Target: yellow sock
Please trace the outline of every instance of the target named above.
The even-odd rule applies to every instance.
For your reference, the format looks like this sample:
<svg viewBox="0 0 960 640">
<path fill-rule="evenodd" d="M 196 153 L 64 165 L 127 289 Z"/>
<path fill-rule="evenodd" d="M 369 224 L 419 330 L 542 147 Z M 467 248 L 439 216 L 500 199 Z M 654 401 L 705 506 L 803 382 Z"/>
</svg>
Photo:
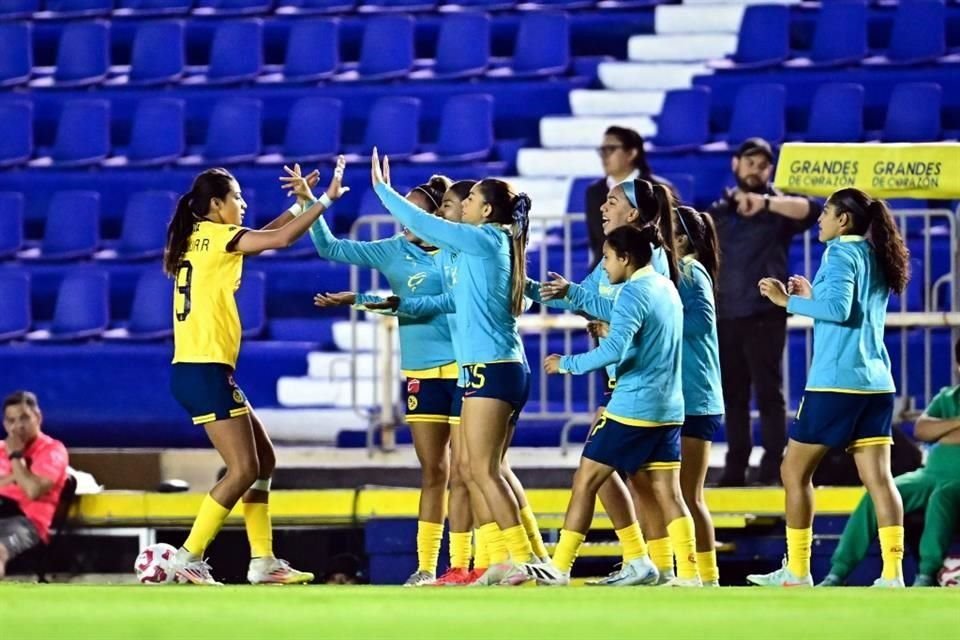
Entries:
<svg viewBox="0 0 960 640">
<path fill-rule="evenodd" d="M 503 535 L 512 560 L 519 563 L 525 563 L 533 560 L 533 552 L 531 544 L 526 532 L 522 524 L 518 524 L 503 531 Z"/>
<path fill-rule="evenodd" d="M 527 504 L 520 512 L 520 516 L 523 527 L 530 543 L 535 556 L 539 558 L 549 557 L 549 554 L 543 542 L 542 536 L 534 513 L 531 507 Z"/>
<path fill-rule="evenodd" d="M 661 573 L 668 572 L 672 573 L 674 569 L 674 564 L 673 551 L 670 538 L 666 538 L 650 539 L 647 543 L 652 561 Z"/>
<path fill-rule="evenodd" d="M 250 546 L 252 558 L 267 557 L 273 557 L 272 536 L 272 527 L 268 503 L 250 502 L 243 504 L 243 512 L 246 530 Z"/>
<path fill-rule="evenodd" d="M 878 528 L 882 560 L 883 561 L 882 578 L 888 580 L 902 576 L 902 563 L 904 552 L 904 526 L 887 526 Z"/>
<path fill-rule="evenodd" d="M 569 573 L 586 536 L 580 533 L 563 529 L 561 532 L 559 541 L 554 554 L 553 561 L 554 566 L 564 573 Z"/>
<path fill-rule="evenodd" d="M 627 563 L 647 555 L 648 551 L 640 528 L 637 522 L 633 522 L 630 526 L 615 531 L 623 550 L 623 562 Z"/>
<path fill-rule="evenodd" d="M 486 546 L 488 553 L 488 559 L 489 565 L 494 565 L 506 562 L 509 558 L 508 548 L 503 533 L 499 528 L 496 523 L 488 523 L 481 526 L 481 531 L 483 531 L 486 539 Z"/>
<path fill-rule="evenodd" d="M 208 493 L 203 500 L 189 535 L 183 546 L 192 556 L 202 556 L 205 550 L 216 536 L 230 511 L 230 510 L 216 502 Z"/>
<path fill-rule="evenodd" d="M 695 530 L 692 517 L 686 516 L 677 519 L 668 524 L 667 529 L 676 560 L 677 577 L 681 579 L 689 579 L 698 577 L 697 558 L 695 550 Z"/>
<path fill-rule="evenodd" d="M 488 568 L 490 564 L 487 534 L 481 527 L 474 530 L 474 541 L 475 547 L 473 569 L 484 569 Z"/>
<path fill-rule="evenodd" d="M 418 571 L 435 574 L 441 545 L 444 527 L 442 523 L 435 523 L 423 521 L 418 521 L 417 545 L 418 565 Z"/>
<path fill-rule="evenodd" d="M 719 572 L 716 555 L 716 549 L 705 552 L 697 552 L 696 555 L 698 569 L 702 580 L 705 582 L 710 581 L 719 581 Z"/>
<path fill-rule="evenodd" d="M 813 536 L 812 527 L 801 529 L 794 529 L 787 526 L 786 530 L 788 565 L 789 570 L 798 578 L 802 578 L 810 575 L 810 565 L 812 541 Z"/>
<path fill-rule="evenodd" d="M 473 531 L 461 532 L 453 532 L 451 531 L 449 535 L 450 553 L 450 567 L 456 569 L 469 569 L 470 565 L 472 541 L 473 535 Z"/>
</svg>

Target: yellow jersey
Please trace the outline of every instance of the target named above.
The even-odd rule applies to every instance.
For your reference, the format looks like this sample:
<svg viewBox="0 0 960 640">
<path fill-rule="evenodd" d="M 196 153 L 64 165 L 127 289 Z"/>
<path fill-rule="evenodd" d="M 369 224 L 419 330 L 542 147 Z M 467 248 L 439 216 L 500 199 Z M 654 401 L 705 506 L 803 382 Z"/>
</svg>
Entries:
<svg viewBox="0 0 960 640">
<path fill-rule="evenodd" d="M 243 255 L 231 251 L 233 243 L 248 229 L 232 225 L 216 223 L 204 220 L 195 223 L 187 248 L 178 267 L 174 289 L 174 341 L 175 349 L 173 363 L 220 363 L 235 367 L 241 341 L 241 325 L 234 292 L 240 287 Z"/>
</svg>

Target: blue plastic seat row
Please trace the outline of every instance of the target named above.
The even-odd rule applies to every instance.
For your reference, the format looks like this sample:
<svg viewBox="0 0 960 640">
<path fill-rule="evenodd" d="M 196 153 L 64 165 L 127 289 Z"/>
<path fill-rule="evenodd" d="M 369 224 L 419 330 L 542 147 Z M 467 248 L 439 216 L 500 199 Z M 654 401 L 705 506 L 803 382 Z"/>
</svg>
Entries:
<svg viewBox="0 0 960 640">
<path fill-rule="evenodd" d="M 864 87 L 853 83 L 831 83 L 818 86 L 812 99 L 806 131 L 794 138 L 810 142 L 861 142 L 869 135 L 864 129 Z M 895 86 L 888 105 L 884 127 L 878 138 L 884 142 L 924 142 L 941 140 L 944 132 L 941 122 L 942 90 L 938 83 L 903 83 Z M 685 151 L 710 146 L 710 90 L 706 86 L 668 92 L 659 116 L 657 134 L 651 139 L 651 149 L 663 151 Z M 733 107 L 730 125 L 724 139 L 728 146 L 735 146 L 750 137 L 760 136 L 777 145 L 787 138 L 785 120 L 785 88 L 779 84 L 750 84 L 742 87 L 737 94 Z"/>
<path fill-rule="evenodd" d="M 247 83 L 314 83 L 322 81 L 367 81 L 409 77 L 413 79 L 450 79 L 484 75 L 532 77 L 565 73 L 570 66 L 569 19 L 565 13 L 534 13 L 522 17 L 512 60 L 495 64 L 490 53 L 490 17 L 486 13 L 472 12 L 448 15 L 441 21 L 435 60 L 417 61 L 414 52 L 415 18 L 402 13 L 371 17 L 365 26 L 358 63 L 343 63 L 339 48 L 339 22 L 335 19 L 302 19 L 291 23 L 284 65 L 265 66 L 263 59 L 263 24 L 260 18 L 222 22 L 214 31 L 208 66 L 188 68 L 185 57 L 185 24 L 178 20 L 143 22 L 135 34 L 129 66 L 110 66 L 110 26 L 105 20 L 70 23 L 63 29 L 57 52 L 56 66 L 51 69 L 34 67 L 32 55 L 32 25 L 28 22 L 0 23 L 0 86 L 29 86 L 35 88 L 59 88 L 97 85 L 116 86 L 152 86 L 179 83 L 187 86 Z"/>
<path fill-rule="evenodd" d="M 31 311 L 29 273 L 18 269 L 0 269 L 0 342 L 22 339 L 62 341 L 72 341 L 105 338 L 144 340 L 166 339 L 173 334 L 173 287 L 171 281 L 157 266 L 143 271 L 136 284 L 129 321 L 110 330 L 109 296 L 110 288 L 108 273 L 92 267 L 83 267 L 67 274 L 59 286 L 52 322 L 36 333 Z M 266 326 L 266 277 L 261 271 L 246 271 L 236 296 L 245 338 L 254 338 L 262 334 Z"/>
<path fill-rule="evenodd" d="M 29 165 L 34 167 L 127 166 L 155 166 L 173 163 L 194 164 L 205 162 L 233 164 L 257 161 L 264 164 L 328 159 L 342 152 L 367 154 L 375 144 L 398 160 L 435 161 L 470 161 L 486 158 L 493 150 L 493 98 L 485 93 L 453 96 L 444 104 L 436 145 L 424 145 L 419 138 L 420 99 L 407 97 L 386 97 L 375 102 L 370 112 L 364 142 L 360 147 L 346 148 L 341 139 L 342 103 L 336 99 L 317 97 L 303 98 L 291 104 L 284 143 L 277 149 L 262 145 L 262 102 L 247 98 L 225 98 L 215 103 L 207 124 L 205 141 L 197 148 L 186 147 L 185 100 L 173 98 L 153 98 L 140 101 L 133 117 L 129 145 L 124 148 L 112 148 L 110 132 L 110 102 L 104 99 L 77 99 L 64 101 L 52 149 L 35 149 L 33 133 L 33 105 L 28 99 L 0 99 L 0 167 Z M 301 135 L 303 123 L 313 123 L 310 136 Z"/>
<path fill-rule="evenodd" d="M 790 38 L 790 7 L 786 5 L 759 5 L 747 7 L 741 25 L 736 52 L 727 58 L 710 63 L 716 69 L 756 69 L 784 64 L 791 68 L 828 67 L 863 63 L 867 65 L 909 65 L 933 62 L 960 62 L 960 56 L 950 55 L 946 43 L 946 10 L 943 0 L 909 0 L 897 6 L 888 48 L 883 55 L 870 56 L 867 39 L 868 7 L 863 0 L 823 3 L 817 18 L 812 48 L 803 55 L 791 57 Z"/>
<path fill-rule="evenodd" d="M 70 19 L 90 17 L 145 17 L 168 16 L 244 16 L 272 14 L 291 15 L 343 14 L 355 11 L 360 13 L 441 11 L 450 12 L 469 10 L 491 11 L 517 9 L 527 11 L 552 8 L 583 9 L 596 6 L 602 9 L 652 6 L 658 4 L 658 0 L 538 0 L 531 2 L 519 0 L 198 0 L 84 0 L 5 0 L 0 6 L 0 19 Z"/>
</svg>

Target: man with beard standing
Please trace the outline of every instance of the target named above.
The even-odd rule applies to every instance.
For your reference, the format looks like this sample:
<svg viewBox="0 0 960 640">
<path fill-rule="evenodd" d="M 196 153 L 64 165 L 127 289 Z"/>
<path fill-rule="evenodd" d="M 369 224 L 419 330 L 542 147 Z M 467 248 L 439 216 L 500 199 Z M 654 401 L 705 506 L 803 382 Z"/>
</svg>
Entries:
<svg viewBox="0 0 960 640">
<path fill-rule="evenodd" d="M 716 223 L 722 263 L 718 280 L 718 336 L 728 450 L 725 469 L 720 482 L 721 486 L 744 486 L 752 447 L 750 411 L 751 387 L 756 393 L 764 452 L 756 482 L 767 486 L 779 483 L 779 469 L 786 440 L 786 410 L 782 384 L 782 359 L 786 336 L 786 311 L 760 296 L 757 284 L 763 277 L 786 278 L 788 249 L 794 236 L 812 227 L 820 214 L 820 205 L 811 199 L 783 194 L 769 184 L 773 169 L 773 152 L 769 143 L 762 138 L 751 138 L 742 143 L 732 160 L 732 168 L 737 185 L 708 208 Z"/>
</svg>

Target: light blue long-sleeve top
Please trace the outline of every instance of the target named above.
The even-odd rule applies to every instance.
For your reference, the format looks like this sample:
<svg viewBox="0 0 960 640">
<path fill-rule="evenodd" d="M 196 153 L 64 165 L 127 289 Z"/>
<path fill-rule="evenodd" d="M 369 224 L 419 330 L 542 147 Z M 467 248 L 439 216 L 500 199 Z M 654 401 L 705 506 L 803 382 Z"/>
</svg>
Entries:
<svg viewBox="0 0 960 640">
<path fill-rule="evenodd" d="M 559 369 L 564 373 L 581 374 L 615 363 L 617 383 L 605 412 L 613 419 L 631 426 L 659 426 L 683 423 L 685 413 L 681 378 L 682 360 L 683 310 L 677 289 L 669 279 L 657 273 L 649 265 L 634 273 L 618 292 L 613 303 L 608 337 L 596 348 L 584 354 L 562 356 Z"/>
<path fill-rule="evenodd" d="M 814 350 L 805 390 L 856 393 L 886 393 L 895 391 L 889 356 L 883 340 L 886 312 L 890 291 L 871 245 L 861 236 L 841 236 L 828 242 L 812 286 L 812 298 L 789 296 L 787 307 L 789 313 L 814 318 Z"/>
<path fill-rule="evenodd" d="M 394 292 L 406 298 L 436 295 L 442 293 L 443 280 L 439 251 L 425 251 L 399 235 L 388 239 L 366 242 L 338 239 L 332 233 L 324 219 L 320 217 L 310 228 L 311 238 L 320 256 L 334 261 L 375 268 L 384 275 Z M 405 372 L 420 372 L 456 362 L 449 323 L 444 316 L 406 317 L 400 316 L 399 331 L 401 367 Z"/>
<path fill-rule="evenodd" d="M 567 294 L 564 298 L 544 301 L 541 294 L 541 282 L 528 278 L 526 282 L 525 293 L 527 297 L 548 307 L 573 311 L 581 311 L 597 319 L 609 321 L 612 302 L 623 283 L 613 285 L 609 282 L 609 278 L 603 266 L 605 260 L 601 259 L 597 265 L 579 284 L 571 283 Z M 669 270 L 666 254 L 662 247 L 656 247 L 653 251 L 651 263 L 656 272 L 669 278 Z M 588 293 L 607 302 L 604 315 L 597 315 L 581 306 Z M 606 368 L 607 378 L 612 382 L 616 381 L 615 365 L 611 365 Z"/>
<path fill-rule="evenodd" d="M 450 279 L 450 295 L 457 315 L 455 340 L 460 365 L 501 362 L 525 362 L 524 351 L 517 327 L 517 321 L 511 312 L 511 238 L 504 228 L 496 224 L 473 225 L 464 223 L 453 223 L 426 213 L 410 203 L 388 185 L 380 184 L 375 187 L 375 191 L 386 208 L 404 225 L 421 238 L 442 250 L 456 253 L 456 264 Z"/>
<path fill-rule="evenodd" d="M 683 308 L 682 382 L 686 415 L 695 416 L 724 414 L 724 408 L 720 370 L 716 310 L 713 283 L 704 266 L 689 254 L 680 260 L 681 274 L 678 290 Z"/>
</svg>

